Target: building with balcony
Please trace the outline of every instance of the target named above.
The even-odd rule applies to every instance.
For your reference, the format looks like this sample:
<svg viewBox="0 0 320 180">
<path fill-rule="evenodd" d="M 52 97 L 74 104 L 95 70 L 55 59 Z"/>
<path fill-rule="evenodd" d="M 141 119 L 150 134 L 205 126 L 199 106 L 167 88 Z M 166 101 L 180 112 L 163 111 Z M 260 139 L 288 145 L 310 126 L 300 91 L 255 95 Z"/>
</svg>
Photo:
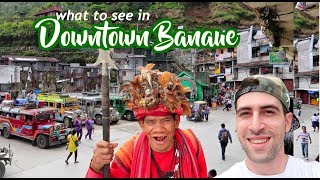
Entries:
<svg viewBox="0 0 320 180">
<path fill-rule="evenodd" d="M 7 55 L 1 57 L 0 65 L 9 65 L 13 66 L 18 67 L 20 74 L 19 81 L 10 81 L 14 83 L 14 88 L 17 92 L 22 90 L 39 89 L 37 88 L 43 89 L 45 88 L 55 90 L 55 83 L 57 75 L 58 60 L 54 58 L 48 57 L 21 56 L 15 56 Z"/>
<path fill-rule="evenodd" d="M 319 96 L 319 35 L 314 34 L 306 38 L 298 39 L 296 47 L 297 51 L 298 66 L 297 71 L 295 75 L 295 84 L 294 89 L 296 93 L 296 97 L 300 97 L 302 99 L 302 103 L 305 104 L 317 105 L 320 103 L 316 100 Z"/>
<path fill-rule="evenodd" d="M 237 49 L 237 63 L 233 66 L 234 82 L 234 89 L 237 90 L 244 78 L 254 75 L 264 75 L 280 77 L 288 89 L 290 95 L 293 95 L 293 79 L 294 75 L 293 70 L 293 52 L 291 52 L 289 48 L 277 48 L 276 50 L 272 50 L 270 43 L 266 36 L 262 33 L 261 28 L 252 26 L 249 28 L 239 32 L 240 36 L 240 42 L 236 49 Z M 280 60 L 282 61 L 273 61 L 274 59 Z"/>
</svg>

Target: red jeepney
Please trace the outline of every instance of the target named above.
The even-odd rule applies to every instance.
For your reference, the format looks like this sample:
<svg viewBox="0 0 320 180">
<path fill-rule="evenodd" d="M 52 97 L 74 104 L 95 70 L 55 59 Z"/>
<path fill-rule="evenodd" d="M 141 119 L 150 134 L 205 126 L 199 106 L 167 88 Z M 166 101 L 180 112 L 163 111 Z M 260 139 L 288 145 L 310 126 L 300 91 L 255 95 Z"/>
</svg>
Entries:
<svg viewBox="0 0 320 180">
<path fill-rule="evenodd" d="M 5 138 L 9 138 L 13 135 L 32 140 L 32 144 L 44 149 L 48 148 L 49 146 L 53 146 L 59 144 L 67 143 L 68 130 L 63 123 L 59 123 L 55 122 L 55 116 L 54 118 L 56 108 L 46 107 L 37 108 L 34 106 L 25 105 L 21 106 L 5 105 L 1 104 L 0 107 L 0 129 L 1 133 Z"/>
</svg>

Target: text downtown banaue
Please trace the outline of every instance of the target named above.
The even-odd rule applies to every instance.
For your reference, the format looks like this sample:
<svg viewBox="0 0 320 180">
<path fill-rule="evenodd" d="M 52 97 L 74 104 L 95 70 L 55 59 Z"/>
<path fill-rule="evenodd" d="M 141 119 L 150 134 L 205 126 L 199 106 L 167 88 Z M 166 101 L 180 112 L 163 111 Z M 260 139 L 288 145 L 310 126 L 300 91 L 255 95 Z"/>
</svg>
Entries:
<svg viewBox="0 0 320 180">
<path fill-rule="evenodd" d="M 153 52 L 160 53 L 169 51 L 174 48 L 180 48 L 184 49 L 191 48 L 211 48 L 209 49 L 236 47 L 241 40 L 236 28 L 227 28 L 226 30 L 216 29 L 205 30 L 203 29 L 197 29 L 190 31 L 181 29 L 177 30 L 173 30 L 173 22 L 169 19 L 163 19 L 159 20 L 149 28 L 141 29 L 139 32 L 136 28 L 132 28 L 126 31 L 122 26 L 113 24 L 108 19 L 100 24 L 95 24 L 91 25 L 91 28 L 82 28 L 81 30 L 63 29 L 62 23 L 67 21 L 58 20 L 54 17 L 44 17 L 34 22 L 33 27 L 38 33 L 38 44 L 40 49 L 45 50 L 50 50 L 57 46 L 61 48 L 100 48 L 106 50 L 110 48 L 128 48 L 133 47 L 149 49 L 151 47 Z"/>
</svg>

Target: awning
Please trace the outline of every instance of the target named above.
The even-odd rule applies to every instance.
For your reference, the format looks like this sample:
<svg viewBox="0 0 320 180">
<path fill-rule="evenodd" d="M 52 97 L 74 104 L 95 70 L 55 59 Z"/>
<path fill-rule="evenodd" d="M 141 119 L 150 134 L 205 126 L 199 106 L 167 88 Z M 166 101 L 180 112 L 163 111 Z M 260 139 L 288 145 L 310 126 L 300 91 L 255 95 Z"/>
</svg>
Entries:
<svg viewBox="0 0 320 180">
<path fill-rule="evenodd" d="M 219 73 L 221 74 L 209 74 L 209 78 L 214 77 L 220 76 L 224 76 L 224 73 Z"/>
</svg>

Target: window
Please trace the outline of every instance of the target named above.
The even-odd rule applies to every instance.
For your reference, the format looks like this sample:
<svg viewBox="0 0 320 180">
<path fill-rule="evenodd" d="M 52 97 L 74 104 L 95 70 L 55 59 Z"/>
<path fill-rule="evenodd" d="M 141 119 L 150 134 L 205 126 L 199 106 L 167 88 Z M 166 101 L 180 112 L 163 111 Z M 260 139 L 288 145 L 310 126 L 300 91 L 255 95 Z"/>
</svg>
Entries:
<svg viewBox="0 0 320 180">
<path fill-rule="evenodd" d="M 255 75 L 259 74 L 259 68 L 255 67 L 254 68 L 250 68 L 250 75 Z"/>
<path fill-rule="evenodd" d="M 313 65 L 314 67 L 319 66 L 319 56 L 313 56 Z"/>
<path fill-rule="evenodd" d="M 32 120 L 32 116 L 30 115 L 26 115 L 26 122 L 31 122 Z"/>
<path fill-rule="evenodd" d="M 61 103 L 57 103 L 57 107 L 55 108 L 61 108 Z"/>
<path fill-rule="evenodd" d="M 261 70 L 261 74 L 272 74 L 273 72 L 273 68 L 271 67 L 262 67 Z M 282 70 L 282 69 L 281 68 L 281 70 Z"/>
<path fill-rule="evenodd" d="M 54 107 L 54 103 L 50 102 L 49 103 L 49 107 Z"/>
<path fill-rule="evenodd" d="M 18 114 L 13 113 L 12 116 L 14 119 L 19 120 L 20 119 L 20 115 Z"/>
<path fill-rule="evenodd" d="M 126 71 L 122 71 L 122 76 L 126 76 Z"/>
<path fill-rule="evenodd" d="M 311 79 L 311 84 L 314 84 L 319 83 L 319 76 L 312 76 Z"/>
</svg>

